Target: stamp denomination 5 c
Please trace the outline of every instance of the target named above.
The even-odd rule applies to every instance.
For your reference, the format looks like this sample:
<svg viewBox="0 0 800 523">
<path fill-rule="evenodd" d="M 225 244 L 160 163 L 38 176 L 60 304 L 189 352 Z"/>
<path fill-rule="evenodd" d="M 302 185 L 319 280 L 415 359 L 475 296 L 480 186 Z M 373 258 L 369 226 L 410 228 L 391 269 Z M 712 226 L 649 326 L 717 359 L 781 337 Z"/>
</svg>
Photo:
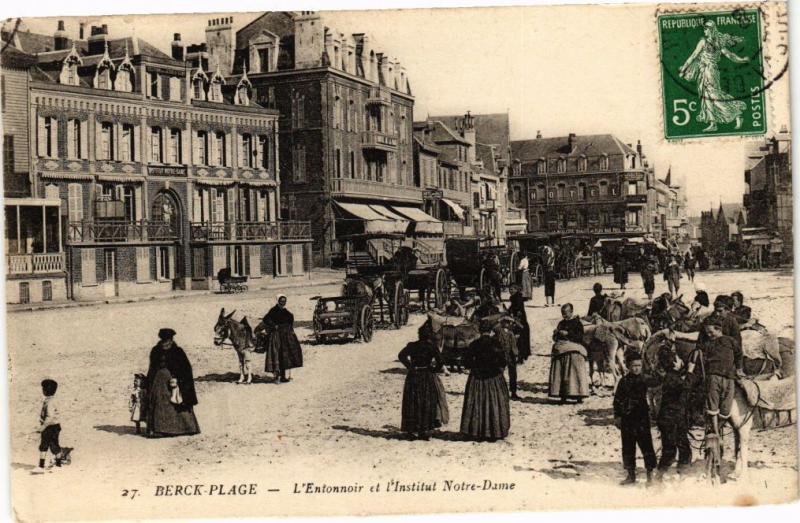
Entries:
<svg viewBox="0 0 800 523">
<path fill-rule="evenodd" d="M 740 135 L 760 135 L 766 132 L 767 123 L 765 101 L 765 75 L 763 63 L 762 14 L 759 9 L 738 9 L 737 10 L 706 12 L 687 12 L 658 15 L 657 20 L 659 37 L 665 138 L 672 139 Z"/>
</svg>

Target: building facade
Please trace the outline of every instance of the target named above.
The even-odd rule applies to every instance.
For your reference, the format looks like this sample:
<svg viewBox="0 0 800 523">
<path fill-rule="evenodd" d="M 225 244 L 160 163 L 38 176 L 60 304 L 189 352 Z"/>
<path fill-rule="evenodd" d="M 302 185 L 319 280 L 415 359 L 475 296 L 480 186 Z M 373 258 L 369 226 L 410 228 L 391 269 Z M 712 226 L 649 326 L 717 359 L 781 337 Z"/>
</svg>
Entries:
<svg viewBox="0 0 800 523">
<path fill-rule="evenodd" d="M 738 242 L 740 230 L 749 223 L 747 213 L 741 204 L 735 203 L 721 203 L 717 209 L 712 208 L 708 211 L 702 211 L 700 219 L 700 242 L 704 250 L 716 260 L 723 260 L 732 242 Z"/>
<path fill-rule="evenodd" d="M 208 60 L 235 84 L 245 71 L 254 88 L 256 101 L 279 110 L 281 190 L 281 203 L 285 218 L 311 221 L 314 259 L 317 265 L 328 265 L 331 255 L 344 251 L 341 237 L 352 232 L 354 223 L 367 221 L 377 211 L 388 215 L 395 214 L 386 205 L 422 212 L 422 187 L 414 183 L 412 122 L 414 100 L 404 68 L 397 60 L 374 48 L 367 33 L 345 34 L 327 26 L 318 12 L 267 12 L 234 34 L 229 23 L 212 24 L 207 28 Z"/>
<path fill-rule="evenodd" d="M 783 244 L 782 250 L 785 262 L 791 260 L 793 249 L 792 180 L 791 149 L 791 138 L 788 132 L 784 129 L 769 140 L 760 149 L 760 154 L 755 159 L 755 163 L 744 173 L 745 183 L 745 194 L 742 201 L 747 212 L 748 226 L 764 228 L 768 234 L 781 240 Z"/>
<path fill-rule="evenodd" d="M 57 228 L 65 244 L 68 296 L 77 300 L 162 293 L 178 289 L 209 289 L 221 268 L 230 268 L 233 275 L 246 275 L 255 287 L 273 278 L 304 273 L 310 265 L 309 224 L 280 221 L 278 112 L 255 103 L 253 88 L 245 75 L 232 85 L 217 71 L 210 71 L 202 56 L 190 62 L 176 33 L 171 56 L 136 37 L 109 39 L 107 26 L 93 27 L 87 39 L 68 40 L 60 29 L 52 38 L 53 50 L 38 52 L 31 76 L 28 109 L 32 197 L 60 203 Z"/>
<path fill-rule="evenodd" d="M 31 173 L 29 151 L 30 130 L 28 113 L 30 73 L 36 62 L 35 56 L 22 51 L 4 39 L 2 43 L 1 70 L 2 88 L 0 99 L 2 104 L 3 138 L 3 166 L 6 272 L 6 295 L 9 302 L 24 303 L 66 300 L 66 274 L 65 258 L 61 233 L 61 201 L 56 198 L 33 197 L 31 189 Z"/>
<path fill-rule="evenodd" d="M 513 165 L 509 181 L 509 201 L 512 206 L 526 211 L 529 232 L 553 233 L 558 232 L 598 234 L 608 235 L 652 232 L 652 209 L 656 208 L 650 188 L 653 184 L 653 172 L 643 154 L 640 142 L 635 148 L 608 134 L 581 136 L 571 134 L 565 137 L 536 139 L 510 142 Z"/>
</svg>

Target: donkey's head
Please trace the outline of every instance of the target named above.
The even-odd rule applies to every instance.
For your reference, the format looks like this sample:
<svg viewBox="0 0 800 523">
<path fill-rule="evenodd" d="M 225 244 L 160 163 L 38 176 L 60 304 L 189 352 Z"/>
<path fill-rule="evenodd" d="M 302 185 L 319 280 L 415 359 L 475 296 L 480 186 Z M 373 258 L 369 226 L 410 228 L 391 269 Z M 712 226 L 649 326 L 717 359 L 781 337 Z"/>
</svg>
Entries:
<svg viewBox="0 0 800 523">
<path fill-rule="evenodd" d="M 236 311 L 232 312 L 226 316 L 224 308 L 222 308 L 217 321 L 214 327 L 214 344 L 218 346 L 222 345 L 225 340 L 230 337 L 231 329 L 230 323 L 233 315 Z"/>
</svg>

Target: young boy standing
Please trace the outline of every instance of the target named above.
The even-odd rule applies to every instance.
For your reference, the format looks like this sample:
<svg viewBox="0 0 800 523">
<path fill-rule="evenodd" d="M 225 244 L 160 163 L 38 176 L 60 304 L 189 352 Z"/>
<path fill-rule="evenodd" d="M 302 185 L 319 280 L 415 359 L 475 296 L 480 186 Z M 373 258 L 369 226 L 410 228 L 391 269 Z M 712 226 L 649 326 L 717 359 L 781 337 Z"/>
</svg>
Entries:
<svg viewBox="0 0 800 523">
<path fill-rule="evenodd" d="M 615 426 L 621 430 L 623 464 L 628 475 L 620 484 L 625 485 L 634 484 L 636 480 L 636 446 L 638 445 L 644 459 L 649 484 L 652 480 L 652 472 L 657 463 L 650 428 L 649 408 L 646 396 L 648 385 L 648 381 L 642 373 L 642 356 L 635 351 L 631 351 L 626 358 L 628 373 L 620 380 L 615 393 L 613 405 L 615 421 Z"/>
<path fill-rule="evenodd" d="M 40 455 L 38 467 L 33 473 L 43 473 L 48 450 L 52 452 L 55 458 L 55 462 L 56 466 L 60 467 L 64 458 L 64 453 L 59 444 L 59 437 L 61 429 L 58 410 L 54 399 L 58 386 L 57 381 L 50 379 L 46 379 L 41 382 L 42 391 L 44 396 L 39 418 L 41 438 L 39 447 Z"/>
</svg>

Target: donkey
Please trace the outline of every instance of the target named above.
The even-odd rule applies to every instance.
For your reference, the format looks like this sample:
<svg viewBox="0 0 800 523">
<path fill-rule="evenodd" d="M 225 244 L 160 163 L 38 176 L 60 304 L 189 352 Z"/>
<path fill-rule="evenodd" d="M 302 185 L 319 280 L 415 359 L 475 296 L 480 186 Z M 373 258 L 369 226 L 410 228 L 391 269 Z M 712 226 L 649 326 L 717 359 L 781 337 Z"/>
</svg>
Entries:
<svg viewBox="0 0 800 523">
<path fill-rule="evenodd" d="M 226 340 L 230 340 L 231 343 L 238 356 L 240 371 L 240 375 L 238 383 L 250 384 L 252 382 L 251 363 L 253 348 L 253 331 L 245 316 L 241 322 L 232 319 L 235 310 L 226 316 L 224 308 L 222 308 L 219 315 L 217 322 L 214 328 L 214 344 L 217 346 L 223 346 Z"/>
</svg>

